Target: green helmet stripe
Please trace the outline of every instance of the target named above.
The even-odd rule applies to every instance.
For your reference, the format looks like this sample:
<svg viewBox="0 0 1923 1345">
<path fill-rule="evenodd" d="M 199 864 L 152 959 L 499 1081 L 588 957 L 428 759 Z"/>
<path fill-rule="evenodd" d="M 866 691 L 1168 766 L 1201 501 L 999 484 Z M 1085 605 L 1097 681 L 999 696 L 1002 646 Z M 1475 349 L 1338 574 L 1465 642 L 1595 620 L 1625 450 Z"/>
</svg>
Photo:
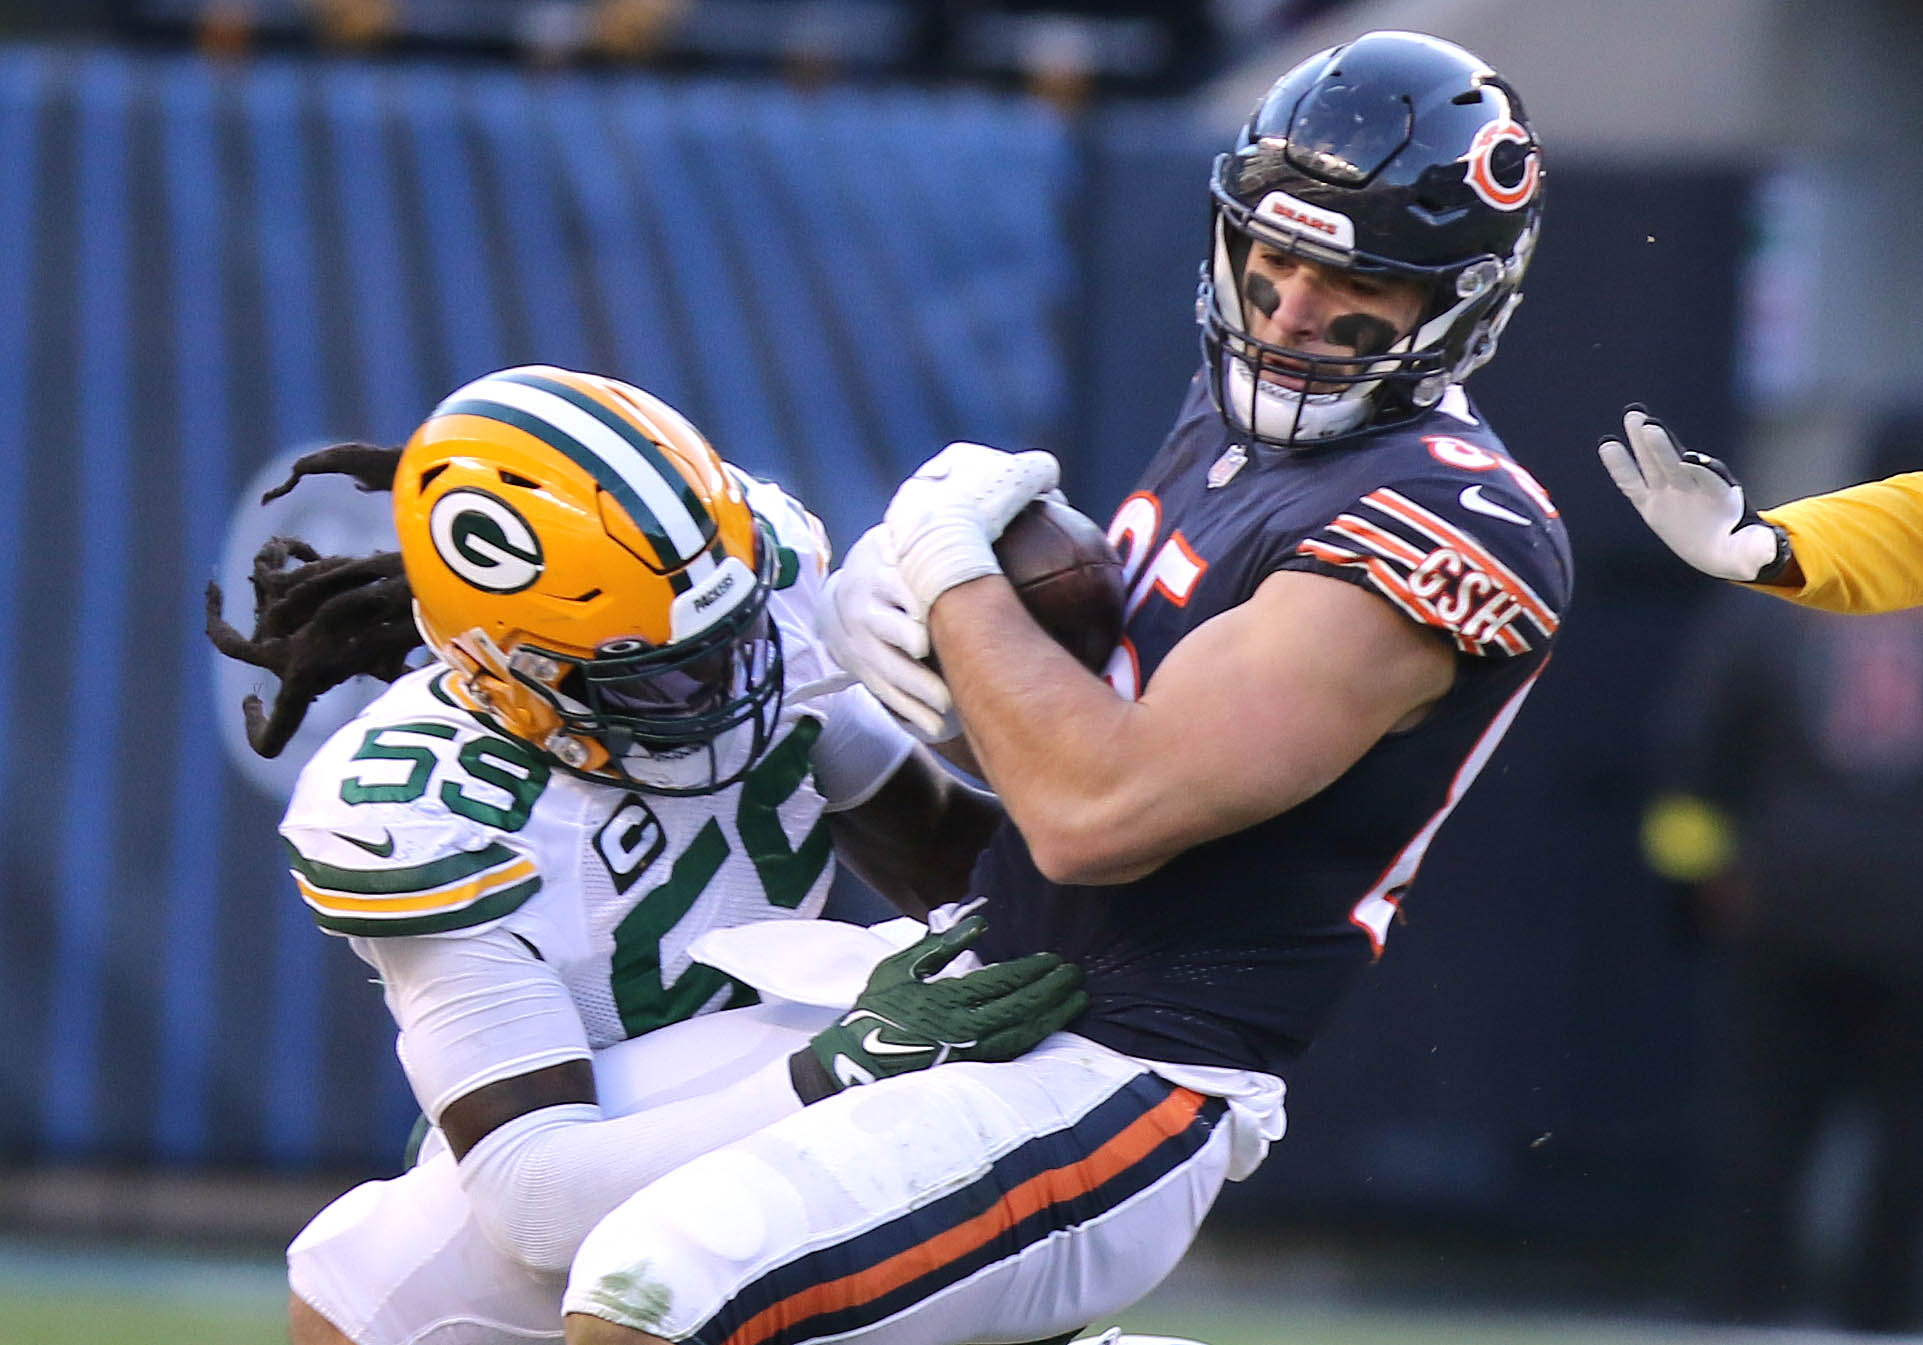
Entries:
<svg viewBox="0 0 1923 1345">
<path fill-rule="evenodd" d="M 457 391 L 436 408 L 435 414 L 469 414 L 505 423 L 533 436 L 582 468 L 626 510 L 660 560 L 659 569 L 675 578 L 677 591 L 705 576 L 717 524 L 702 500 L 658 447 L 616 413 L 560 381 L 517 371 L 476 381 Z M 691 567 L 696 573 L 681 576 L 678 572 Z"/>
<path fill-rule="evenodd" d="M 686 510 L 702 525 L 703 538 L 711 538 L 717 527 L 699 494 L 654 442 L 611 408 L 565 382 L 530 371 L 520 370 L 496 375 L 500 379 L 549 392 L 570 402 L 599 421 L 623 439 L 669 484 L 676 487 Z"/>
<path fill-rule="evenodd" d="M 446 400 L 437 410 L 437 414 L 460 414 L 477 416 L 515 427 L 544 442 L 590 473 L 602 487 L 610 492 L 628 513 L 666 569 L 678 569 L 685 561 L 651 510 L 614 474 L 605 470 L 598 457 L 578 441 L 540 418 L 514 407 L 477 397 Z"/>
</svg>

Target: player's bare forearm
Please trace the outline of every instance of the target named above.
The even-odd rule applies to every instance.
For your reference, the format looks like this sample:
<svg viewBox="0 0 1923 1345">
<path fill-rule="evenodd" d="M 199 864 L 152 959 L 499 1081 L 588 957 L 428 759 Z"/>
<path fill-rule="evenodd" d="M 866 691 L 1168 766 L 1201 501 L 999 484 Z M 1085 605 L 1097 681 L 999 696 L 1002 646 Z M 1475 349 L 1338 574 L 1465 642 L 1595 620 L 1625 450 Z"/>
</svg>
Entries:
<svg viewBox="0 0 1923 1345">
<path fill-rule="evenodd" d="M 904 913 L 921 918 L 937 907 L 966 897 L 973 863 L 1004 814 L 995 796 L 966 784 L 943 768 L 924 747 L 916 749 L 870 799 L 856 807 L 826 815 L 838 860 Z"/>
<path fill-rule="evenodd" d="M 994 575 L 949 589 L 931 611 L 931 632 L 946 678 L 961 710 L 970 746 L 982 773 L 1024 835 L 1045 872 L 1082 881 L 1096 881 L 1090 870 L 1056 861 L 1057 852 L 1100 825 L 1096 819 L 1117 800 L 1115 747 L 1133 707 L 1078 663 L 1036 625 L 1005 580 Z"/>
<path fill-rule="evenodd" d="M 1319 575 L 1283 571 L 1267 578 L 1252 598 L 1196 627 L 1166 656 L 1138 701 L 1123 700 L 1034 626 L 1006 582 L 994 576 L 951 588 L 931 609 L 931 629 L 945 675 L 984 770 L 1045 875 L 1069 883 L 1114 883 L 1142 877 L 1184 850 L 1286 811 L 1328 786 L 1390 729 L 1412 723 L 1454 680 L 1454 658 L 1445 645 L 1369 592 Z"/>
</svg>

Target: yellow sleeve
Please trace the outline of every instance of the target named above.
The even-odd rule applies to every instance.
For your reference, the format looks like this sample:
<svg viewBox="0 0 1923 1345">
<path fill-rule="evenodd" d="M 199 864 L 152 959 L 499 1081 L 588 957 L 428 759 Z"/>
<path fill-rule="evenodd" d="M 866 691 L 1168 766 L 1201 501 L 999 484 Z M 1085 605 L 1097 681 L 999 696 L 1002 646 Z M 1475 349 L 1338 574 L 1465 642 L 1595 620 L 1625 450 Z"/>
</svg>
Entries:
<svg viewBox="0 0 1923 1345">
<path fill-rule="evenodd" d="M 1923 606 L 1923 472 L 1912 472 L 1799 500 L 1760 513 L 1763 519 L 1785 528 L 1804 581 L 1800 589 L 1757 585 L 1760 590 L 1796 603 L 1833 612 L 1864 614 Z"/>
</svg>

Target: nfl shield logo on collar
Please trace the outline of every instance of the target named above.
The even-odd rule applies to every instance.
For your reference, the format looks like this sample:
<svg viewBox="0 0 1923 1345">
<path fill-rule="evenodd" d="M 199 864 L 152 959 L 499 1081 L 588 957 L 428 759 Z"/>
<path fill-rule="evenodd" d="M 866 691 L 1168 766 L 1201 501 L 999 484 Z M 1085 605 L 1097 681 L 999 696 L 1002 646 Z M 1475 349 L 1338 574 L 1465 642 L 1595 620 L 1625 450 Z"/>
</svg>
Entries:
<svg viewBox="0 0 1923 1345">
<path fill-rule="evenodd" d="M 1211 466 L 1206 477 L 1206 486 L 1210 489 L 1221 488 L 1231 481 L 1248 460 L 1248 452 L 1240 443 L 1232 443 Z"/>
</svg>

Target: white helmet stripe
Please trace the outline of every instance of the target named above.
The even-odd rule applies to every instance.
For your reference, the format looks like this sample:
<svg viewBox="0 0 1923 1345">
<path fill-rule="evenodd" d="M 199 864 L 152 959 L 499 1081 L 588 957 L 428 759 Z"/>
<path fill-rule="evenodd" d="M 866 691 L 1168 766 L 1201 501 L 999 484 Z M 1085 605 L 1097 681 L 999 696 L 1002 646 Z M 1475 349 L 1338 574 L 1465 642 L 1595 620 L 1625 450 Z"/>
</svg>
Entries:
<svg viewBox="0 0 1923 1345">
<path fill-rule="evenodd" d="M 636 517 L 635 522 L 647 533 L 666 541 L 662 563 L 671 570 L 699 558 L 709 542 L 704 526 L 689 509 L 676 482 L 665 480 L 661 470 L 622 436 L 561 395 L 522 383 L 489 376 L 468 385 L 448 397 L 437 413 L 487 414 L 488 403 L 519 413 L 554 433 L 536 435 L 589 471 L 627 505 L 638 503 L 651 517 Z"/>
</svg>

